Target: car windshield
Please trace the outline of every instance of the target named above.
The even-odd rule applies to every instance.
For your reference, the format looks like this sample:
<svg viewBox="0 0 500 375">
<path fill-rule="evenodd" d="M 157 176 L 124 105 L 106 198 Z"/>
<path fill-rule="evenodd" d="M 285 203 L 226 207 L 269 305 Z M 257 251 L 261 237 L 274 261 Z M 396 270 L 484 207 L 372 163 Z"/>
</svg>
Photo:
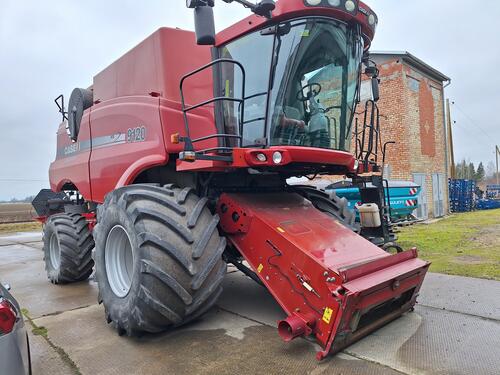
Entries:
<svg viewBox="0 0 500 375">
<path fill-rule="evenodd" d="M 243 132 L 243 146 L 263 144 L 272 145 L 286 145 L 323 148 L 349 151 L 351 141 L 351 126 L 359 83 L 359 75 L 363 50 L 363 40 L 358 29 L 337 21 L 318 18 L 309 18 L 280 24 L 272 35 L 260 32 L 249 35 L 223 47 L 221 57 L 232 58 L 242 63 L 246 72 L 246 87 Z M 222 68 L 221 90 L 225 96 L 234 96 L 240 91 L 242 79 L 232 67 Z M 224 103 L 223 118 L 226 133 L 235 133 L 237 126 L 237 117 L 241 107 L 236 103 Z"/>
</svg>

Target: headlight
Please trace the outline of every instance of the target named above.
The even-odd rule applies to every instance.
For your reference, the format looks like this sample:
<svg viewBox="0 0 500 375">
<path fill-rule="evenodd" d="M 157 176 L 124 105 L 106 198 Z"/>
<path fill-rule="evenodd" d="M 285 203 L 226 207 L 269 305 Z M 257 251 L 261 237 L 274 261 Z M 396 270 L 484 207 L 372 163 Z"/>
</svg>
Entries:
<svg viewBox="0 0 500 375">
<path fill-rule="evenodd" d="M 306 0 L 307 3 L 312 6 L 316 6 L 320 4 L 322 0 Z"/>
<path fill-rule="evenodd" d="M 273 153 L 273 162 L 276 164 L 280 164 L 282 161 L 282 154 L 279 152 L 277 151 Z"/>
<path fill-rule="evenodd" d="M 359 167 L 359 161 L 356 159 L 354 163 L 354 170 L 357 171 Z"/>
<path fill-rule="evenodd" d="M 368 21 L 371 26 L 374 26 L 376 21 L 375 16 L 372 14 L 370 14 L 369 18 L 368 16 Z"/>
<path fill-rule="evenodd" d="M 345 7 L 348 12 L 353 12 L 355 10 L 356 6 L 355 2 L 351 0 L 347 0 L 345 4 Z"/>
<path fill-rule="evenodd" d="M 258 153 L 256 156 L 257 159 L 261 162 L 266 162 L 267 160 L 267 159 L 266 155 L 262 153 Z"/>
<path fill-rule="evenodd" d="M 329 4 L 332 6 L 336 7 L 340 6 L 341 0 L 328 0 Z"/>
</svg>

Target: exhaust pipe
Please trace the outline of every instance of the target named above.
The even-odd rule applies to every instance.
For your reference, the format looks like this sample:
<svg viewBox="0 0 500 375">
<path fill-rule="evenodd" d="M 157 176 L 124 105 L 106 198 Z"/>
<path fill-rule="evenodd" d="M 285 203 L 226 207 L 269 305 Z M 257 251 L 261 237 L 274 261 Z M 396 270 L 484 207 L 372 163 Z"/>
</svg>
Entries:
<svg viewBox="0 0 500 375">
<path fill-rule="evenodd" d="M 282 339 L 286 342 L 288 342 L 300 336 L 306 336 L 310 334 L 312 330 L 304 320 L 300 317 L 296 315 L 292 315 L 284 320 L 278 321 L 278 332 Z"/>
</svg>

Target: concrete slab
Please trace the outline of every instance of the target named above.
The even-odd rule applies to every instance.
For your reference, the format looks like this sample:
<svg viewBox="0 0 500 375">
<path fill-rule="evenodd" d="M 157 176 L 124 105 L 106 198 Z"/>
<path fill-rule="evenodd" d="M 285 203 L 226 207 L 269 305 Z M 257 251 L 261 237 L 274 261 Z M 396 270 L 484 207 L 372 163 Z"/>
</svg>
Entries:
<svg viewBox="0 0 500 375">
<path fill-rule="evenodd" d="M 43 315 L 52 314 L 94 304 L 97 300 L 97 287 L 95 283 L 90 281 L 68 285 L 54 285 L 49 283 L 44 267 L 43 254 L 39 249 L 25 245 L 13 245 L 11 246 L 0 246 L 0 275 L 2 282 L 6 282 L 11 285 L 13 293 L 21 306 L 29 310 L 31 316 L 35 318 Z"/>
<path fill-rule="evenodd" d="M 227 274 L 223 284 L 223 292 L 217 303 L 221 308 L 244 317 L 272 327 L 277 327 L 277 321 L 287 317 L 279 305 L 267 290 L 240 272 L 236 272 Z"/>
<path fill-rule="evenodd" d="M 0 235 L 0 246 L 6 244 L 18 243 L 31 242 L 37 242 L 42 240 L 42 233 L 40 232 L 17 232 L 19 233 L 15 233 L 4 235 Z"/>
<path fill-rule="evenodd" d="M 486 280 L 466 277 L 429 273 L 426 277 L 419 300 L 419 304 L 427 306 L 469 314 L 492 319 L 500 320 L 500 282 L 492 280 Z"/>
<path fill-rule="evenodd" d="M 500 346 L 500 322 L 480 318 L 418 305 L 414 313 L 409 313 L 348 348 L 344 351 L 359 357 L 381 363 L 405 373 L 412 374 L 497 374 L 500 367 L 500 357 L 498 353 Z"/>
<path fill-rule="evenodd" d="M 45 317 L 35 320 L 36 324 L 47 328 L 49 339 L 55 344 L 64 348 L 83 374 L 236 374 L 345 374 L 386 374 L 391 375 L 400 373 L 382 365 L 344 355 L 319 363 L 315 359 L 313 346 L 305 340 L 299 340 L 289 345 L 284 344 L 277 336 L 274 329 L 226 312 L 214 309 L 201 320 L 181 329 L 177 329 L 160 335 L 147 335 L 139 339 L 119 337 L 113 329 L 105 323 L 103 309 L 97 305 L 53 316 Z"/>
<path fill-rule="evenodd" d="M 27 327 L 30 344 L 32 368 L 33 375 L 34 374 L 66 375 L 75 373 L 74 369 L 64 361 L 58 353 L 47 342 L 43 337 L 33 335 L 31 331 L 31 327 L 28 323 Z"/>
<path fill-rule="evenodd" d="M 2 281 L 11 283 L 15 295 L 23 307 L 28 309 L 38 325 L 44 325 L 48 330 L 51 342 L 63 349 L 76 364 L 83 374 L 162 373 L 188 374 L 272 373 L 305 374 L 495 374 L 500 366 L 500 357 L 497 352 L 500 345 L 500 282 L 433 274 L 428 274 L 416 310 L 389 324 L 338 355 L 318 364 L 315 359 L 316 345 L 301 338 L 287 344 L 283 343 L 277 334 L 275 322 L 285 316 L 280 307 L 265 289 L 232 268 L 224 281 L 224 291 L 215 309 L 198 321 L 186 327 L 158 335 L 147 335 L 139 339 L 118 337 L 115 331 L 106 324 L 102 307 L 95 305 L 97 293 L 96 284 L 92 281 L 64 286 L 56 286 L 48 283 L 40 250 L 41 242 L 0 246 L 0 273 Z M 44 374 L 72 373 L 66 362 L 40 336 L 32 338 L 35 373 Z"/>
<path fill-rule="evenodd" d="M 495 300 L 500 294 L 494 292 L 500 286 L 500 282 L 477 279 L 450 277 L 445 275 L 430 274 L 420 298 L 421 303 L 413 313 L 409 313 L 379 330 L 350 347 L 343 352 L 378 363 L 408 374 L 434 374 L 438 373 L 449 374 L 493 374 L 500 366 L 500 356 L 495 356 L 494 352 L 500 347 L 500 320 L 483 319 L 483 315 L 472 315 L 476 313 L 482 313 L 500 301 L 488 302 L 490 298 Z M 276 328 L 276 321 L 282 318 L 284 314 L 279 306 L 268 292 L 241 273 L 230 273 L 224 281 L 224 291 L 218 303 L 220 307 L 246 318 Z M 465 291 L 484 290 L 493 294 L 488 298 L 478 298 L 478 306 L 475 310 L 469 307 L 460 307 L 460 301 L 467 305 L 468 297 L 460 295 L 461 284 Z M 436 298 L 435 293 L 441 293 L 441 299 Z M 452 308 L 464 313 L 453 313 Z M 426 303 L 430 307 L 424 307 L 422 303 Z"/>
</svg>

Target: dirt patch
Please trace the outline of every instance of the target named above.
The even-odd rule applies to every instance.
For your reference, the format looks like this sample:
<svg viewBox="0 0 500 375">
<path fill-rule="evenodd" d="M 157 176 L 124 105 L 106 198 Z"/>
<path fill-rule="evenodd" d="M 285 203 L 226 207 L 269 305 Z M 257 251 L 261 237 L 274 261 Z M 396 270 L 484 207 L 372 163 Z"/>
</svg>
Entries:
<svg viewBox="0 0 500 375">
<path fill-rule="evenodd" d="M 498 225 L 493 225 L 482 228 L 478 234 L 474 239 L 483 245 L 497 247 L 500 251 L 500 224 L 496 224 Z"/>
</svg>

